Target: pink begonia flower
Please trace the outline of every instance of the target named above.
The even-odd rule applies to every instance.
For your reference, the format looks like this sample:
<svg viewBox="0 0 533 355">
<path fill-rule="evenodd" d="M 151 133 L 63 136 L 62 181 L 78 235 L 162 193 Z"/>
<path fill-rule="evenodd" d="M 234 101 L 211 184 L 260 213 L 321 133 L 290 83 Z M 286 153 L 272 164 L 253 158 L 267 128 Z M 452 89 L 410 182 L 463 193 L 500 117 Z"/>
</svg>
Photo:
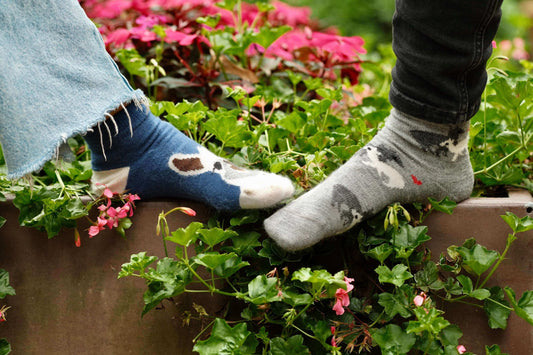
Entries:
<svg viewBox="0 0 533 355">
<path fill-rule="evenodd" d="M 344 307 L 348 306 L 350 303 L 348 293 L 353 290 L 354 286 L 350 283 L 354 281 L 354 279 L 345 277 L 344 280 L 347 286 L 347 289 L 345 290 L 341 288 L 337 289 L 335 295 L 336 301 L 332 309 L 336 312 L 337 315 L 341 315 L 345 313 Z"/>
<path fill-rule="evenodd" d="M 103 194 L 104 196 L 108 198 L 112 198 L 114 194 L 109 188 L 105 188 Z"/>
<path fill-rule="evenodd" d="M 419 295 L 415 296 L 413 300 L 414 304 L 418 307 L 422 306 L 425 301 L 427 297 L 427 295 L 423 292 L 422 291 Z"/>
<path fill-rule="evenodd" d="M 97 225 L 94 225 L 89 228 L 89 237 L 91 238 L 97 235 L 100 231 L 104 229 L 107 224 L 107 220 L 103 218 L 99 217 L 97 217 Z"/>
<path fill-rule="evenodd" d="M 466 347 L 463 345 L 458 345 L 457 348 L 457 352 L 458 350 L 459 354 L 463 354 L 467 352 Z"/>
<path fill-rule="evenodd" d="M 127 29 L 123 28 L 119 28 L 119 29 L 109 32 L 105 38 L 105 43 L 106 45 L 111 44 L 113 44 L 117 46 L 120 46 L 124 44 L 129 40 L 131 36 L 131 32 Z"/>
<path fill-rule="evenodd" d="M 189 34 L 182 31 L 173 30 L 173 29 L 168 28 L 164 30 L 166 35 L 165 38 L 165 42 L 169 43 L 176 42 L 183 46 L 187 46 L 192 44 L 196 41 L 210 45 L 209 44 L 208 40 L 203 36 L 196 34 Z"/>
<path fill-rule="evenodd" d="M 311 9 L 308 7 L 294 7 L 286 4 L 279 1 L 275 1 L 271 4 L 275 6 L 275 10 L 269 13 L 269 22 L 277 24 L 284 24 L 293 27 L 305 25 L 309 25 L 310 21 Z"/>
</svg>

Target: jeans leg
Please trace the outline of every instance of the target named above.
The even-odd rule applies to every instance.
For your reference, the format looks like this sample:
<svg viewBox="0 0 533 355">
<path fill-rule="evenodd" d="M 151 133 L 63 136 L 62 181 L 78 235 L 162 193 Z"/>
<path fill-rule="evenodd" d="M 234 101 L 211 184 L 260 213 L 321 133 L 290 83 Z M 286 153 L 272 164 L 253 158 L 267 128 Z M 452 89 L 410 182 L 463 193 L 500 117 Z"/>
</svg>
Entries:
<svg viewBox="0 0 533 355">
<path fill-rule="evenodd" d="M 457 123 L 469 120 L 479 108 L 482 93 L 485 87 L 487 78 L 485 66 L 492 52 L 492 41 L 498 28 L 501 17 L 501 5 L 504 0 L 396 0 L 396 10 L 393 20 L 393 48 L 397 57 L 397 62 L 392 74 L 393 78 L 389 97 L 392 105 L 399 110 L 410 115 L 426 120 L 439 123 Z"/>
<path fill-rule="evenodd" d="M 85 14 L 77 0 L 0 0 L 0 139 L 10 178 L 16 178 L 41 168 L 45 162 L 53 158 L 61 144 L 74 135 L 84 133 L 98 122 L 105 119 L 106 113 L 120 107 L 121 103 L 146 100 L 142 92 L 133 90 L 119 71 L 115 63 L 107 53 L 99 32 Z"/>
</svg>

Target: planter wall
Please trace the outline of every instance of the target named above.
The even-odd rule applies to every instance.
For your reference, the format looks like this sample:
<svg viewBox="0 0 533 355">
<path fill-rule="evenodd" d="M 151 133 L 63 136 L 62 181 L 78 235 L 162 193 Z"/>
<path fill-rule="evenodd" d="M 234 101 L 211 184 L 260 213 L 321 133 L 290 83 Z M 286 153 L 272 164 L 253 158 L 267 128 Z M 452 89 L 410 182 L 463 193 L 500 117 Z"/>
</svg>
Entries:
<svg viewBox="0 0 533 355">
<path fill-rule="evenodd" d="M 533 197 L 526 191 L 519 191 L 509 191 L 509 197 L 503 198 L 472 198 L 459 204 L 452 215 L 437 213 L 431 214 L 424 223 L 428 226 L 428 233 L 432 239 L 426 245 L 432 250 L 435 261 L 450 245 L 461 245 L 465 239 L 475 238 L 478 243 L 490 249 L 501 251 L 505 248 L 507 235 L 511 232 L 510 227 L 499 217 L 509 211 L 520 217 L 528 215 L 533 217 Z M 459 325 L 465 334 L 462 340 L 468 350 L 480 355 L 485 354 L 484 345 L 499 344 L 503 352 L 513 355 L 533 354 L 533 327 L 524 320 L 512 314 L 506 330 L 493 330 L 489 328 L 484 310 L 466 305 L 445 303 L 441 305 L 446 313 L 445 317 L 451 322 Z M 488 287 L 496 285 L 513 287 L 519 298 L 525 290 L 533 290 L 533 230 L 525 233 L 520 234 L 509 250 L 506 260 L 501 264 L 489 283 Z"/>
<path fill-rule="evenodd" d="M 162 242 L 155 234 L 157 215 L 163 210 L 167 211 L 178 205 L 191 207 L 197 211 L 197 218 L 175 213 L 169 220 L 172 228 L 184 227 L 194 220 L 207 221 L 210 211 L 200 204 L 185 202 L 149 202 L 139 203 L 132 227 L 124 240 L 113 232 L 106 232 L 91 239 L 82 236 L 82 247 L 75 247 L 72 232 L 68 231 L 48 241 L 45 234 L 17 225 L 18 210 L 8 202 L 0 204 L 0 214 L 9 220 L 0 230 L 0 267 L 9 270 L 12 284 L 18 295 L 5 298 L 2 303 L 12 307 L 8 314 L 8 321 L 0 325 L 0 336 L 8 339 L 12 345 L 14 354 L 192 354 L 192 339 L 200 329 L 196 323 L 190 327 L 182 326 L 181 314 L 185 310 L 191 310 L 193 302 L 203 305 L 211 315 L 222 309 L 225 299 L 217 297 L 184 295 L 177 300 L 177 305 L 165 301 L 165 308 L 151 311 L 141 319 L 142 297 L 145 287 L 143 280 L 131 278 L 116 280 L 121 264 L 128 261 L 131 254 L 143 251 L 162 257 L 164 253 Z M 465 238 L 475 237 L 479 243 L 489 248 L 503 250 L 509 228 L 499 216 L 508 210 L 520 216 L 532 214 L 533 198 L 525 192 L 512 192 L 509 198 L 484 199 L 471 199 L 459 204 L 453 215 L 434 213 L 426 220 L 432 240 L 428 243 L 435 258 L 451 244 L 461 245 Z M 465 333 L 463 342 L 470 351 L 484 355 L 484 344 L 502 344 L 502 350 L 511 354 L 533 354 L 533 328 L 519 318 L 511 317 L 506 331 L 489 330 L 484 313 L 455 305 L 445 308 L 450 321 L 458 324 Z M 494 278 L 495 282 L 513 287 L 519 296 L 526 289 L 533 289 L 533 232 L 521 235 L 509 252 L 509 259 L 503 263 Z"/>
<path fill-rule="evenodd" d="M 1 303 L 12 307 L 7 313 L 7 322 L 0 324 L 0 338 L 6 337 L 12 346 L 14 355 L 21 354 L 179 354 L 192 354 L 192 341 L 199 330 L 199 326 L 183 327 L 181 316 L 183 310 L 192 310 L 192 301 L 202 305 L 210 312 L 218 312 L 225 299 L 194 295 L 194 299 L 186 295 L 178 299 L 179 310 L 170 302 L 165 302 L 165 309 L 150 311 L 141 320 L 142 294 L 146 288 L 143 280 L 130 277 L 117 280 L 117 276 L 122 264 L 128 261 L 131 254 L 146 250 L 150 255 L 165 256 L 161 238 L 154 235 L 158 214 L 163 210 L 167 211 L 176 206 L 187 206 L 196 210 L 198 214 L 194 219 L 178 212 L 168 218 L 171 228 L 185 227 L 194 220 L 206 221 L 210 212 L 203 205 L 186 202 L 159 202 L 139 203 L 134 218 L 134 226 L 128 231 L 126 241 L 114 232 L 107 231 L 90 240 L 81 227 L 82 243 L 80 248 L 75 247 L 73 234 L 71 230 L 50 240 L 44 234 L 29 228 L 17 226 L 18 211 L 10 202 L 0 204 L 0 215 L 7 218 L 7 222 L 0 230 L 0 266 L 10 273 L 10 283 L 16 289 L 17 296 L 7 296 Z"/>
</svg>

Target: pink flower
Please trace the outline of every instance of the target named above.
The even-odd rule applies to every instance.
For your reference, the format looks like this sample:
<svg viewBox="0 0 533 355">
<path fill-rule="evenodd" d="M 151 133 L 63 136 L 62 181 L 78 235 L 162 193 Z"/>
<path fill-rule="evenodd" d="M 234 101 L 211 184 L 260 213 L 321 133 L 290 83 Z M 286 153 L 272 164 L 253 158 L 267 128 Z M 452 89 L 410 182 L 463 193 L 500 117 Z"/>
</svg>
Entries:
<svg viewBox="0 0 533 355">
<path fill-rule="evenodd" d="M 425 301 L 427 297 L 427 295 L 423 292 L 422 291 L 419 295 L 415 296 L 413 300 L 414 304 L 418 307 L 422 306 L 422 305 Z"/>
<path fill-rule="evenodd" d="M 458 350 L 459 354 L 463 354 L 467 352 L 467 351 L 464 345 L 458 345 L 457 348 L 457 352 Z"/>
<path fill-rule="evenodd" d="M 89 230 L 89 237 L 91 238 L 97 235 L 100 231 L 104 229 L 108 222 L 106 219 L 100 217 L 100 216 L 98 217 L 97 218 L 97 224 L 90 227 Z"/>
<path fill-rule="evenodd" d="M 110 189 L 106 187 L 104 190 L 103 195 L 108 198 L 112 198 L 114 194 Z"/>
<path fill-rule="evenodd" d="M 354 287 L 354 286 L 350 284 L 354 281 L 354 279 L 345 277 L 344 280 L 348 289 L 345 290 L 341 288 L 337 289 L 335 295 L 336 301 L 332 309 L 336 312 L 337 315 L 341 315 L 345 313 L 344 307 L 348 306 L 350 303 L 348 292 L 352 291 Z"/>
<path fill-rule="evenodd" d="M 493 48 L 497 48 L 497 44 L 495 40 L 493 40 L 491 44 Z"/>
<path fill-rule="evenodd" d="M 196 216 L 196 212 L 192 209 L 187 207 L 183 207 L 182 206 L 181 211 L 184 213 L 190 216 Z"/>
</svg>

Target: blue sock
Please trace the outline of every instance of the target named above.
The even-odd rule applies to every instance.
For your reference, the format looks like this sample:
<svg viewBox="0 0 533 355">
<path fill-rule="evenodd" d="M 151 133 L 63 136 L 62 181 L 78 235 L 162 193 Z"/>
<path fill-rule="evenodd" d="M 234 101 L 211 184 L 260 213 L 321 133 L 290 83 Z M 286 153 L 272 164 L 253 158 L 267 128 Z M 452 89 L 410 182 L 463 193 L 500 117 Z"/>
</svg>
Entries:
<svg viewBox="0 0 533 355">
<path fill-rule="evenodd" d="M 274 174 L 240 168 L 226 160 L 218 157 L 186 136 L 170 124 L 151 114 L 150 110 L 144 106 L 140 108 L 130 103 L 127 107 L 105 121 L 98 124 L 84 137 L 91 151 L 93 174 L 92 183 L 105 185 L 115 192 L 129 192 L 138 194 L 143 200 L 164 197 L 189 199 L 203 202 L 220 210 L 231 210 L 270 207 L 291 196 L 294 189 L 289 179 Z"/>
</svg>

